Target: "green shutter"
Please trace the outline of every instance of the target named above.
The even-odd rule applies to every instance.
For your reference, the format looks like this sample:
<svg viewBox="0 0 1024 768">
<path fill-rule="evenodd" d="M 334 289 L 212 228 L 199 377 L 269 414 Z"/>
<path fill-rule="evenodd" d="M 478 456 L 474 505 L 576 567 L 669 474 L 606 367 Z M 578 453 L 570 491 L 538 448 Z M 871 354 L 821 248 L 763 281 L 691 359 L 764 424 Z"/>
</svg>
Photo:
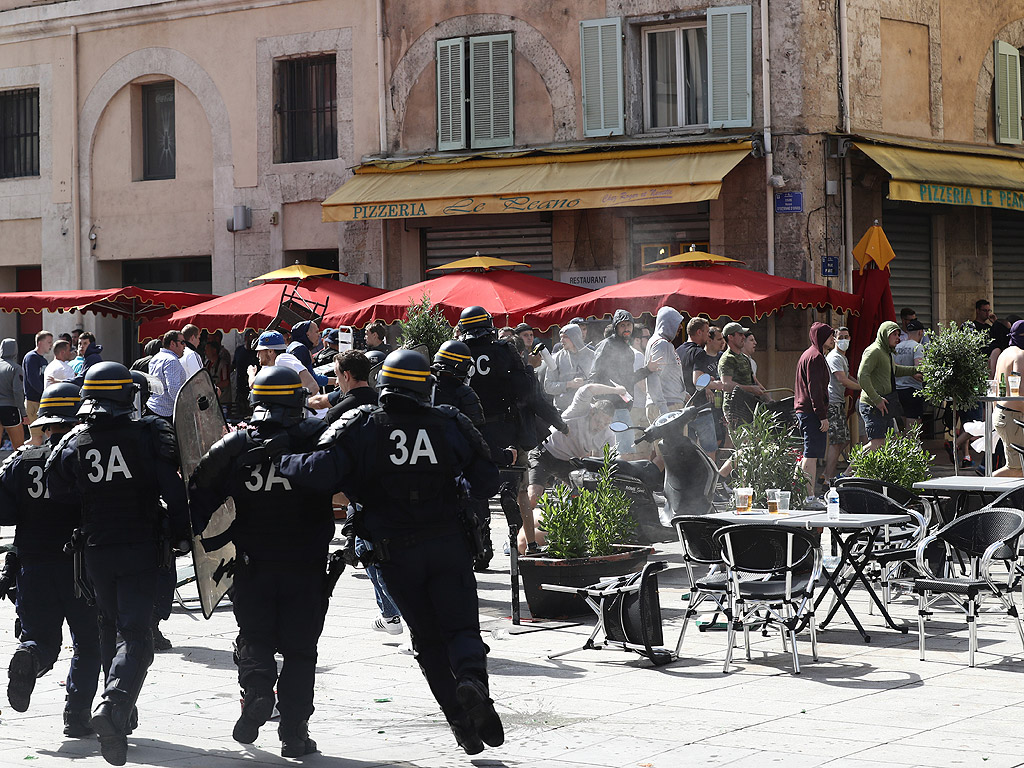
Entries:
<svg viewBox="0 0 1024 768">
<path fill-rule="evenodd" d="M 466 148 L 465 113 L 464 54 L 464 40 L 460 38 L 437 41 L 436 46 L 437 94 L 437 130 L 439 151 Z"/>
<path fill-rule="evenodd" d="M 995 92 L 995 116 L 996 142 L 1007 144 L 1022 144 L 1020 53 L 1011 45 L 1001 41 L 995 41 L 994 46 Z"/>
<path fill-rule="evenodd" d="M 726 6 L 707 9 L 708 90 L 709 94 L 709 126 L 713 128 L 748 127 L 752 125 L 752 97 L 751 52 L 752 46 L 751 21 L 752 15 L 751 6 Z"/>
<path fill-rule="evenodd" d="M 624 133 L 624 123 L 621 22 L 619 18 L 580 21 L 582 73 L 582 92 L 585 137 L 618 135 Z"/>
<path fill-rule="evenodd" d="M 477 36 L 469 39 L 469 79 L 471 147 L 476 148 L 501 147 L 513 144 L 514 128 L 513 97 L 513 42 L 511 33 L 497 35 Z"/>
</svg>

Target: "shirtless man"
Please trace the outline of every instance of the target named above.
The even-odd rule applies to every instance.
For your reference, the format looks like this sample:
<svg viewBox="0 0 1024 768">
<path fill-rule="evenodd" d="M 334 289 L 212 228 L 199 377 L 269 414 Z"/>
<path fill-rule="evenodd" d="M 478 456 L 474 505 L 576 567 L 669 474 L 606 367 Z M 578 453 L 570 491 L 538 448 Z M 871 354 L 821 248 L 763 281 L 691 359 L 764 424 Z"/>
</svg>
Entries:
<svg viewBox="0 0 1024 768">
<path fill-rule="evenodd" d="M 1023 477 L 1021 455 L 1011 445 L 1024 446 L 1024 430 L 1014 422 L 1018 419 L 1024 421 L 1024 413 L 1021 409 L 1024 404 L 1020 401 L 997 401 L 994 423 L 995 430 L 1003 442 L 1006 461 L 1005 466 L 994 472 L 994 476 Z M 1024 371 L 1024 320 L 1019 320 L 1012 325 L 1009 336 L 1009 344 L 998 356 L 995 368 L 995 378 L 999 381 L 1004 373 L 1008 379 L 1012 372 L 1018 374 Z"/>
</svg>

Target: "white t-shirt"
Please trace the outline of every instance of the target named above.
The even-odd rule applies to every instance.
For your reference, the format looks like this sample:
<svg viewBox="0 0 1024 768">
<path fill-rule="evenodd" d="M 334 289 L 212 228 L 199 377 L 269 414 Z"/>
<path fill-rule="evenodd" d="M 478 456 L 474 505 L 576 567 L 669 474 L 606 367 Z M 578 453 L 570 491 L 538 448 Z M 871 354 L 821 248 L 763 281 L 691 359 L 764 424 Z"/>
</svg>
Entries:
<svg viewBox="0 0 1024 768">
<path fill-rule="evenodd" d="M 56 383 L 65 381 L 69 381 L 75 378 L 75 374 L 74 370 L 70 364 L 59 359 L 55 359 L 48 364 L 44 370 L 44 388 Z"/>
<path fill-rule="evenodd" d="M 180 360 L 182 365 L 185 370 L 185 377 L 186 381 L 197 372 L 205 367 L 198 353 L 186 347 Z"/>
<path fill-rule="evenodd" d="M 924 348 L 922 344 L 908 338 L 898 344 L 893 353 L 894 362 L 898 365 L 915 366 L 924 356 Z M 918 390 L 923 389 L 923 382 L 919 382 L 911 376 L 900 376 L 895 379 L 897 389 L 913 389 Z"/>
</svg>

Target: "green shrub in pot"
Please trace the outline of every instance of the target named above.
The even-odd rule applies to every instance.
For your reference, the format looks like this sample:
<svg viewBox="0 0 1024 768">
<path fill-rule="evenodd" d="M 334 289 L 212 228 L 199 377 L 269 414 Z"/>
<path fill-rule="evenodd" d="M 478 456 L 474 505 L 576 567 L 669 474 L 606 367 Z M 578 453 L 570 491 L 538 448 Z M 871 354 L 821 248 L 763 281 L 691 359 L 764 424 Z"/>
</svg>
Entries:
<svg viewBox="0 0 1024 768">
<path fill-rule="evenodd" d="M 799 503 L 807 496 L 808 478 L 796 462 L 803 444 L 794 427 L 784 424 L 780 416 L 762 405 L 758 405 L 751 422 L 740 425 L 731 431 L 734 446 L 732 483 L 734 487 L 753 488 L 753 505 L 763 508 L 767 506 L 766 489 L 791 490 L 793 508 L 799 508 Z"/>
<path fill-rule="evenodd" d="M 921 446 L 921 429 L 919 423 L 915 425 L 903 435 L 893 428 L 887 432 L 885 442 L 881 447 L 873 451 L 866 451 L 864 445 L 855 445 L 850 454 L 850 465 L 847 472 L 849 476 L 881 480 L 912 490 L 914 483 L 931 478 L 930 464 L 936 458 Z"/>
</svg>

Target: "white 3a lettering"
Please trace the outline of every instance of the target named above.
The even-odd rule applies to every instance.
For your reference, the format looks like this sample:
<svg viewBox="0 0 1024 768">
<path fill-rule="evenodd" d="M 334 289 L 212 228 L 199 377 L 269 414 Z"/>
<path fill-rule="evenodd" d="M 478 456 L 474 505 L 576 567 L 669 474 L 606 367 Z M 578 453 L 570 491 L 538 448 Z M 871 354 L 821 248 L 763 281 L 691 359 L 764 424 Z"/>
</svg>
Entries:
<svg viewBox="0 0 1024 768">
<path fill-rule="evenodd" d="M 259 466 L 253 467 L 249 478 L 245 483 L 245 487 L 250 491 L 255 492 L 272 490 L 273 484 L 281 484 L 284 490 L 290 491 L 292 488 L 288 479 L 277 475 L 275 466 L 269 463 L 266 480 L 261 473 Z"/>
<path fill-rule="evenodd" d="M 104 468 L 102 453 L 97 449 L 91 449 L 86 452 L 85 457 L 91 466 L 86 477 L 93 483 L 110 482 L 115 474 L 123 475 L 125 479 L 132 479 L 132 475 L 119 447 L 114 445 Z"/>
<path fill-rule="evenodd" d="M 427 463 L 434 464 L 438 463 L 434 449 L 428 435 L 424 429 L 419 429 L 414 440 L 412 451 L 410 452 L 407 445 L 407 437 L 405 432 L 395 429 L 391 434 L 389 438 L 395 442 L 395 452 L 389 456 L 393 464 L 398 465 L 409 463 L 416 464 L 422 458 L 426 458 Z"/>
<path fill-rule="evenodd" d="M 43 466 L 33 466 L 29 468 L 28 473 L 32 481 L 27 491 L 31 498 L 36 499 L 43 497 L 49 497 L 48 490 L 42 483 Z"/>
</svg>

